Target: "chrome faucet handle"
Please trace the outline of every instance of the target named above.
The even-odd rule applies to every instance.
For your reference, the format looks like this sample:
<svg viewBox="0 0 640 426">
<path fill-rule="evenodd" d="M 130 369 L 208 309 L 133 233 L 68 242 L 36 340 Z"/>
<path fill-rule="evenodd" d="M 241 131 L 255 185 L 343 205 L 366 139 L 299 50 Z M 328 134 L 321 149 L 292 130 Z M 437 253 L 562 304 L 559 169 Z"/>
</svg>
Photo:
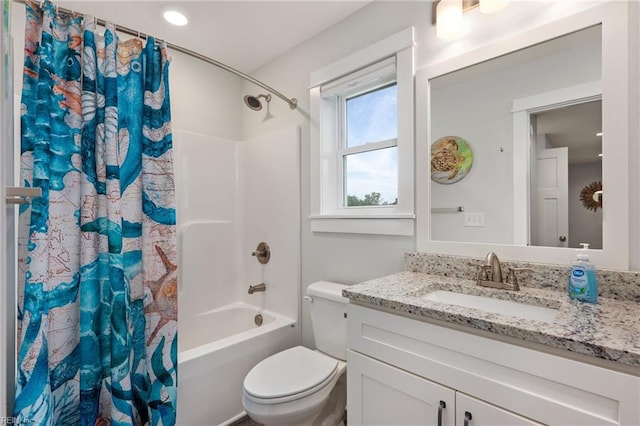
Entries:
<svg viewBox="0 0 640 426">
<path fill-rule="evenodd" d="M 269 262 L 270 258 L 270 249 L 269 245 L 265 242 L 260 242 L 257 247 L 255 251 L 251 253 L 251 255 L 256 257 L 261 264 L 265 264 Z"/>
<path fill-rule="evenodd" d="M 478 276 L 478 280 L 484 281 L 488 281 L 489 279 L 488 271 L 492 269 L 490 265 L 480 265 L 479 273 Z"/>
<path fill-rule="evenodd" d="M 513 267 L 515 268 L 510 268 L 510 269 L 505 282 L 508 284 L 511 284 L 513 290 L 519 291 L 519 283 L 518 278 L 516 273 L 519 272 L 532 272 L 534 271 L 530 268 L 519 268 Z"/>
</svg>

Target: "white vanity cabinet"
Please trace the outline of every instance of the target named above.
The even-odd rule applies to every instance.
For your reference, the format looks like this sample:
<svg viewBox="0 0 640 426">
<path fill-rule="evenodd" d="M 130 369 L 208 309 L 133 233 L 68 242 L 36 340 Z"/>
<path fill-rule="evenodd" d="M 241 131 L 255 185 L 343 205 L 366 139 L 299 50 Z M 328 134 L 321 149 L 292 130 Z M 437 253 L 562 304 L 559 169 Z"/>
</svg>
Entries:
<svg viewBox="0 0 640 426">
<path fill-rule="evenodd" d="M 399 426 L 430 425 L 445 426 L 526 426 L 541 425 L 522 417 L 418 376 L 350 350 L 348 354 L 349 417 L 348 424 L 372 426 L 376 425 Z"/>
<path fill-rule="evenodd" d="M 640 377 L 455 329 L 356 305 L 349 304 L 348 388 L 348 425 L 380 425 L 453 425 L 460 426 L 573 425 L 578 426 L 601 425 L 640 425 Z"/>
<path fill-rule="evenodd" d="M 541 424 L 530 420 L 500 408 L 456 391 L 456 406 L 455 410 L 456 416 L 456 426 L 541 426 Z"/>
<path fill-rule="evenodd" d="M 429 425 L 454 426 L 455 391 L 387 364 L 349 350 L 347 355 L 348 409 L 348 425 Z"/>
</svg>

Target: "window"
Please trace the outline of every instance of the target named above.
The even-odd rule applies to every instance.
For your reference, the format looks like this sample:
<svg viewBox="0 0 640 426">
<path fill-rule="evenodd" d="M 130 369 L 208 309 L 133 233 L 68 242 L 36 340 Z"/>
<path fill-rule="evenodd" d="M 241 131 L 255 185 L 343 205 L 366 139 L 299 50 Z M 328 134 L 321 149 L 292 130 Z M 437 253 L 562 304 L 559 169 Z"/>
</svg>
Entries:
<svg viewBox="0 0 640 426">
<path fill-rule="evenodd" d="M 338 167 L 342 166 L 343 195 L 341 200 L 344 207 L 370 206 L 385 206 L 397 204 L 397 85 L 395 81 L 393 83 L 349 96 L 342 96 L 339 102 L 344 111 L 344 125 L 341 131 L 343 138 L 341 146 L 338 150 Z"/>
<path fill-rule="evenodd" d="M 312 128 L 311 133 L 311 226 L 313 231 L 413 235 L 413 67 L 413 30 L 410 28 L 312 74 L 311 103 Z"/>
</svg>

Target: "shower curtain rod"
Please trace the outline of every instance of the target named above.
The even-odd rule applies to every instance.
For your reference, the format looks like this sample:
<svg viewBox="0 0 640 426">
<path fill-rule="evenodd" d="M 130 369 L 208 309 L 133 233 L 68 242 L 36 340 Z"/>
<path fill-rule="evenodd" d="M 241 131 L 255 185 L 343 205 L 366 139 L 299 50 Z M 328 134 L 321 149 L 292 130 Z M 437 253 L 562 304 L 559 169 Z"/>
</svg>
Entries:
<svg viewBox="0 0 640 426">
<path fill-rule="evenodd" d="M 230 66 L 201 54 L 178 45 L 163 40 L 167 48 L 187 55 L 200 60 L 234 74 L 270 92 L 285 101 L 291 109 L 297 108 L 297 99 L 288 97 L 264 83 Z M 126 34 L 138 37 L 143 36 L 147 38 L 149 35 L 130 28 L 115 24 L 116 30 Z M 79 13 L 72 10 L 56 6 L 57 10 L 66 13 Z M 108 22 L 99 18 L 95 18 L 98 25 L 103 26 Z M 26 0 L 13 0 L 14 2 L 26 4 Z"/>
</svg>

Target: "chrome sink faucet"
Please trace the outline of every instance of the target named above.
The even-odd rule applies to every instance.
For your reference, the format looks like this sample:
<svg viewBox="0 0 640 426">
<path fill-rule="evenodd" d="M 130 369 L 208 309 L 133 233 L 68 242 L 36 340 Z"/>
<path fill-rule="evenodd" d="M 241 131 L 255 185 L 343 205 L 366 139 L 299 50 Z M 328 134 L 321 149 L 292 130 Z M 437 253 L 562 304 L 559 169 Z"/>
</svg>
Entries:
<svg viewBox="0 0 640 426">
<path fill-rule="evenodd" d="M 481 268 L 481 273 L 485 281 L 489 280 L 487 273 L 487 269 L 490 269 L 491 277 L 491 281 L 495 282 L 502 283 L 502 272 L 500 262 L 497 254 L 493 252 L 489 252 L 485 257 L 484 264 Z"/>
<path fill-rule="evenodd" d="M 480 266 L 480 270 L 478 276 L 477 285 L 487 287 L 516 291 L 520 290 L 516 272 L 523 272 L 525 271 L 532 272 L 532 270 L 528 268 L 510 268 L 506 281 L 503 282 L 502 270 L 498 256 L 493 252 L 489 252 L 485 257 L 484 264 Z"/>
</svg>

